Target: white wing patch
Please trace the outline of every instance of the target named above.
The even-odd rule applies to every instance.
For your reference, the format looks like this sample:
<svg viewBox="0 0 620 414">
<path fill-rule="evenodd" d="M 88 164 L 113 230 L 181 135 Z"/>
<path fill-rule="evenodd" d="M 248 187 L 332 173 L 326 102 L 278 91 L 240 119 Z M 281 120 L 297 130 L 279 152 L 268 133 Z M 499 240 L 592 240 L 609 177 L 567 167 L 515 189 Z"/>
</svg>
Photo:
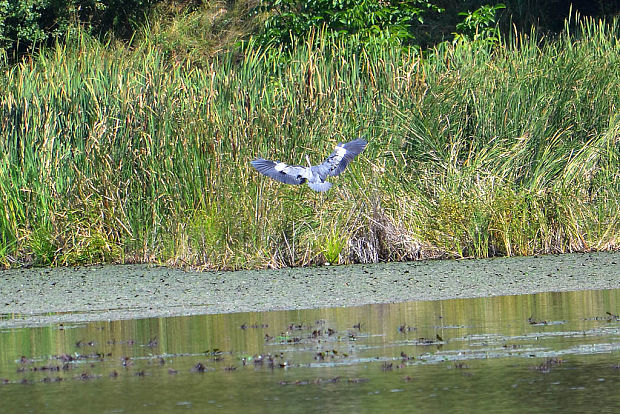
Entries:
<svg viewBox="0 0 620 414">
<path fill-rule="evenodd" d="M 335 150 L 336 154 L 336 162 L 338 163 L 343 159 L 347 152 L 347 151 L 343 144 L 339 144 L 341 145 L 337 145 Z"/>
<path fill-rule="evenodd" d="M 288 165 L 282 162 L 278 162 L 274 167 L 274 168 L 276 171 L 281 172 L 285 170 Z"/>
</svg>

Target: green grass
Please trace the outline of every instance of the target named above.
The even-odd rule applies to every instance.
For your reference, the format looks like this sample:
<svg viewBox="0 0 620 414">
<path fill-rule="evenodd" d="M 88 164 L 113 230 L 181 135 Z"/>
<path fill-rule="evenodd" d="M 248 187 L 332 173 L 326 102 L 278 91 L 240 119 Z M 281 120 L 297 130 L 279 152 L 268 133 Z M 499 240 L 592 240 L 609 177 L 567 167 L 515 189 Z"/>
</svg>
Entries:
<svg viewBox="0 0 620 414">
<path fill-rule="evenodd" d="M 3 65 L 0 70 L 0 246 L 0 264 L 8 267 L 27 263 L 61 265 L 104 262 L 148 262 L 230 269 L 414 259 L 429 257 L 477 257 L 615 249 L 620 245 L 620 110 L 620 64 L 618 19 L 607 23 L 583 19 L 557 38 L 539 42 L 534 35 L 522 36 L 494 48 L 474 44 L 442 45 L 423 57 L 414 52 L 391 48 L 360 50 L 354 41 L 334 43 L 325 35 L 317 35 L 317 43 L 300 43 L 289 57 L 247 45 L 242 53 L 227 53 L 194 65 L 195 57 L 170 56 L 169 45 L 149 30 L 129 47 L 114 43 L 104 45 L 85 36 L 13 66 Z M 305 151 L 316 161 L 327 155 L 336 143 L 365 134 L 370 145 L 327 194 L 317 194 L 305 187 L 284 186 L 257 174 L 248 163 L 257 155 L 300 164 Z"/>
</svg>

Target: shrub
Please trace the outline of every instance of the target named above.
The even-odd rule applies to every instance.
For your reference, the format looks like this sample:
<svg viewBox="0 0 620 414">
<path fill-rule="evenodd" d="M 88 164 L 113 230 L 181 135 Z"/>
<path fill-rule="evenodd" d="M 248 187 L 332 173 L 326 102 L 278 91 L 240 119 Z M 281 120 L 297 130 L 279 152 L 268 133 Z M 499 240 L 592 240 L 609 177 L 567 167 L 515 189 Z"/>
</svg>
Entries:
<svg viewBox="0 0 620 414">
<path fill-rule="evenodd" d="M 458 15 L 465 16 L 464 20 L 456 25 L 457 32 L 454 35 L 454 42 L 464 42 L 471 41 L 492 44 L 499 43 L 501 35 L 497 22 L 496 11 L 507 8 L 504 4 L 500 3 L 493 6 L 488 5 L 484 5 L 472 12 L 462 12 Z"/>
<path fill-rule="evenodd" d="M 135 24 L 143 20 L 147 12 L 158 0 L 25 0 L 0 0 L 0 49 L 11 50 L 19 53 L 31 51 L 35 45 L 52 41 L 60 35 L 67 33 L 73 24 L 79 24 L 89 32 L 100 34 L 111 32 L 122 37 L 127 37 L 132 35 Z"/>
<path fill-rule="evenodd" d="M 277 45 L 292 45 L 294 38 L 302 38 L 309 34 L 313 29 L 324 27 L 337 36 L 356 35 L 363 41 L 369 41 L 377 36 L 384 37 L 391 43 L 413 43 L 414 39 L 412 28 L 422 22 L 423 16 L 428 10 L 441 11 L 428 0 L 408 0 L 404 1 L 394 0 L 377 1 L 363 0 L 266 0 L 255 12 L 267 12 L 271 15 L 266 20 L 264 30 L 258 38 L 260 43 L 266 46 Z"/>
</svg>

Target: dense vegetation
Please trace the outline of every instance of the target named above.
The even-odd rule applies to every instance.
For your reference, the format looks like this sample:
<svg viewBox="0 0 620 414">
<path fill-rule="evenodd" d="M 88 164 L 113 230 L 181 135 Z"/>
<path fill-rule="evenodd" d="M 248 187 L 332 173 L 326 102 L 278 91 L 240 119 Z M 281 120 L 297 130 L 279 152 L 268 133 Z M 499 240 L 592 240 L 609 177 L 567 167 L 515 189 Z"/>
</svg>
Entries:
<svg viewBox="0 0 620 414">
<path fill-rule="evenodd" d="M 571 11 L 594 17 L 611 17 L 620 11 L 620 4 L 614 2 L 583 0 L 506 0 L 501 2 L 485 0 L 276 0 L 6 0 L 0 0 L 0 50 L 6 50 L 11 58 L 27 54 L 76 34 L 76 28 L 104 40 L 113 38 L 128 40 L 138 36 L 145 26 L 151 28 L 160 46 L 177 56 L 191 55 L 201 57 L 233 48 L 237 41 L 256 34 L 262 44 L 291 44 L 292 40 L 306 37 L 312 30 L 324 26 L 340 37 L 355 33 L 362 42 L 386 41 L 392 44 L 400 43 L 425 48 L 445 40 L 450 40 L 463 22 L 463 15 L 474 17 L 477 24 L 489 19 L 489 9 L 498 8 L 504 9 L 497 15 L 500 28 L 506 34 L 514 28 L 527 33 L 533 25 L 542 33 L 557 33 L 562 30 L 565 19 Z"/>
<path fill-rule="evenodd" d="M 0 0 L 0 49 L 6 49 L 16 52 L 24 52 L 31 51 L 38 45 L 43 45 L 55 39 L 61 38 L 68 32 L 74 31 L 76 25 L 80 25 L 81 29 L 89 32 L 101 34 L 112 33 L 122 37 L 131 36 L 133 32 L 132 27 L 141 22 L 157 0 L 27 0 Z"/>
<path fill-rule="evenodd" d="M 0 73 L 0 265 L 61 264 L 141 261 L 222 268 L 240 268 L 413 259 L 427 257 L 484 257 L 618 248 L 620 241 L 620 85 L 619 20 L 572 19 L 559 36 L 541 39 L 535 31 L 506 38 L 462 36 L 459 41 L 441 43 L 426 52 L 369 42 L 360 48 L 361 35 L 336 36 L 324 31 L 311 31 L 310 38 L 297 40 L 290 49 L 263 47 L 251 40 L 237 49 L 205 57 L 171 47 L 176 33 L 193 26 L 146 26 L 131 44 L 112 41 L 104 43 L 79 30 L 66 40 L 14 64 L 4 63 Z M 248 164 L 256 155 L 297 163 L 305 151 L 316 161 L 330 152 L 335 144 L 363 134 L 370 141 L 368 148 L 326 194 L 317 194 L 305 187 L 285 186 L 257 174 Z"/>
</svg>

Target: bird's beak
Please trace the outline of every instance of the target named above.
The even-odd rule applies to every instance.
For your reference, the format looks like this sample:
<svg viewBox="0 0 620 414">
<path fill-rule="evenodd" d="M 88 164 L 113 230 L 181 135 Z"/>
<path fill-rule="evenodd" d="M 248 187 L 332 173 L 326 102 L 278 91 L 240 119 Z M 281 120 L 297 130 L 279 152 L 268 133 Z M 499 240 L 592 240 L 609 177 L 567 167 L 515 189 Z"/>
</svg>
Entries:
<svg viewBox="0 0 620 414">
<path fill-rule="evenodd" d="M 308 167 L 312 167 L 311 166 L 310 160 L 308 155 L 306 153 L 305 157 L 306 155 L 307 164 L 308 162 Z"/>
</svg>

